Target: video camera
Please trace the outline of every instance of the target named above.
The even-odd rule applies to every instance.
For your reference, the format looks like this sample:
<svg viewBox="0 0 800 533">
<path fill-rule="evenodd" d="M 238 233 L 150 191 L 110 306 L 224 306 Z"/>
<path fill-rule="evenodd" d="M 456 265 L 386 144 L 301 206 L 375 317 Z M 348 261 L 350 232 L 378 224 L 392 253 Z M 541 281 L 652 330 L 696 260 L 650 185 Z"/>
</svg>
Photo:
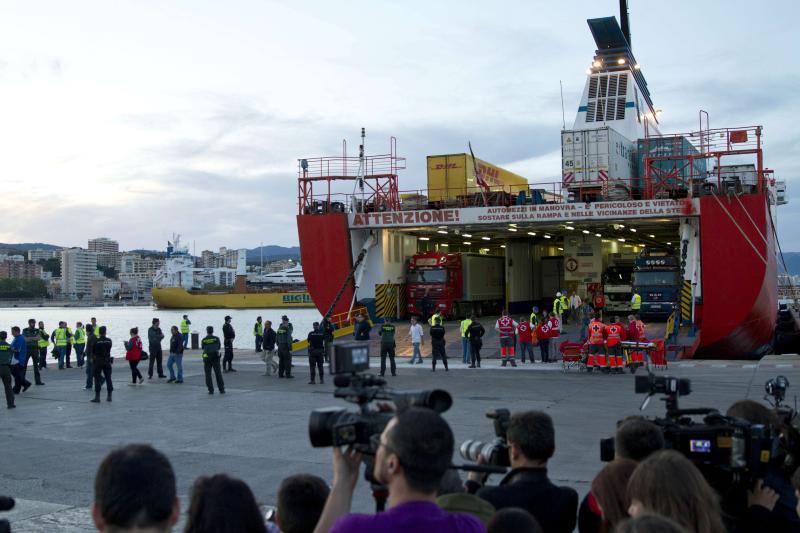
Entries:
<svg viewBox="0 0 800 533">
<path fill-rule="evenodd" d="M 479 458 L 483 458 L 487 465 L 502 467 L 510 467 L 510 461 L 508 453 L 507 432 L 510 420 L 510 413 L 508 409 L 495 409 L 487 412 L 486 417 L 492 419 L 496 438 L 489 442 L 485 443 L 479 440 L 471 439 L 464 441 L 459 448 L 462 458 L 468 461 L 477 462 Z"/>
<path fill-rule="evenodd" d="M 369 409 L 370 402 L 378 400 L 392 401 L 398 411 L 413 406 L 427 407 L 441 413 L 447 411 L 452 405 L 452 397 L 448 392 L 441 389 L 399 392 L 388 389 L 385 380 L 377 376 L 364 373 L 369 367 L 369 346 L 361 343 L 335 344 L 330 365 L 330 371 L 334 376 L 335 391 L 333 396 L 358 405 L 358 412 L 336 407 L 316 409 L 311 412 L 309 423 L 309 437 L 313 447 L 345 446 L 350 444 L 358 451 L 370 455 L 376 453 L 371 438 L 381 433 L 395 413 Z"/>
<path fill-rule="evenodd" d="M 14 508 L 15 502 L 13 498 L 4 496 L 0 496 L 0 512 L 8 511 Z M 10 533 L 11 531 L 10 525 L 8 521 L 3 518 L 0 522 L 0 533 Z"/>
<path fill-rule="evenodd" d="M 666 405 L 666 417 L 649 419 L 661 428 L 667 448 L 676 450 L 693 462 L 713 487 L 724 490 L 730 487 L 748 485 L 758 478 L 764 476 L 767 468 L 778 454 L 781 440 L 774 429 L 724 415 L 714 408 L 681 409 L 678 405 L 678 397 L 691 394 L 691 382 L 687 379 L 649 374 L 648 376 L 637 376 L 635 380 L 635 393 L 648 394 L 640 408 L 644 411 L 653 395 L 661 394 Z M 614 460 L 614 442 L 612 438 L 601 440 L 601 459 L 605 461 Z M 703 416 L 699 422 L 691 417 Z"/>
</svg>

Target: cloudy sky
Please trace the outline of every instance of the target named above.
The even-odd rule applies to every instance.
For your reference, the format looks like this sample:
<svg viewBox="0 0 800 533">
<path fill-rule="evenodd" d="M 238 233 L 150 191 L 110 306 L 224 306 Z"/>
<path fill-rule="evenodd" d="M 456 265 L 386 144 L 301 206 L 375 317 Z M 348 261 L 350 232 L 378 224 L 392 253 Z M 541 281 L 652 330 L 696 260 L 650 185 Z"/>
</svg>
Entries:
<svg viewBox="0 0 800 533">
<path fill-rule="evenodd" d="M 562 123 L 558 80 L 563 80 L 568 125 L 573 120 L 594 44 L 584 19 L 617 14 L 617 0 L 555 2 L 373 1 L 149 1 L 32 1 L 0 3 L 0 174 L 4 188 L 0 242 L 38 241 L 85 246 L 87 238 L 102 235 L 118 239 L 123 248 L 162 248 L 173 231 L 196 243 L 197 249 L 296 243 L 296 158 L 340 153 L 343 137 L 355 149 L 361 127 L 367 127 L 367 151 L 385 153 L 390 135 L 397 136 L 399 152 L 409 160 L 401 179 L 401 190 L 424 186 L 426 154 L 463 152 L 471 139 L 477 156 L 520 172 L 533 181 L 546 181 L 560 175 L 559 131 Z M 700 107 L 710 111 L 712 127 L 764 124 L 767 164 L 788 180 L 793 203 L 779 209 L 783 249 L 800 251 L 800 210 L 800 134 L 795 127 L 800 109 L 800 35 L 796 29 L 798 8 L 795 2 L 711 1 L 631 2 L 632 43 L 667 132 L 694 129 Z"/>
</svg>

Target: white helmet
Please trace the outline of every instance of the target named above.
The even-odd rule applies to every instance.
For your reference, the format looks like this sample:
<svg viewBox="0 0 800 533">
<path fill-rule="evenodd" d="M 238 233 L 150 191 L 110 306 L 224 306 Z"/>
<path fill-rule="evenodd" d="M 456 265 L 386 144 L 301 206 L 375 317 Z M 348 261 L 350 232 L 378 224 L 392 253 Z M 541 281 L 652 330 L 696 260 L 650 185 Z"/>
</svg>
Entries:
<svg viewBox="0 0 800 533">
<path fill-rule="evenodd" d="M 561 292 L 557 292 L 556 297 L 560 297 L 562 296 Z"/>
</svg>

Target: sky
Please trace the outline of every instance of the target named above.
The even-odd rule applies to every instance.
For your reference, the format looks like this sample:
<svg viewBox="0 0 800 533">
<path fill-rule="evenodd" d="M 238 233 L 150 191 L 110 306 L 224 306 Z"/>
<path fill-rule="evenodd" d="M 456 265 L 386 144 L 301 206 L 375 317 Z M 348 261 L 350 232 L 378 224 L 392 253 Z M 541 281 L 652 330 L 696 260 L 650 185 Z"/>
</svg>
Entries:
<svg viewBox="0 0 800 533">
<path fill-rule="evenodd" d="M 390 135 L 397 138 L 398 153 L 408 159 L 399 179 L 401 191 L 425 187 L 425 155 L 464 152 L 470 140 L 477 156 L 522 174 L 532 181 L 556 181 L 560 173 L 560 134 L 562 115 L 559 86 L 562 81 L 568 128 L 574 117 L 595 47 L 585 19 L 619 14 L 617 0 L 554 2 L 402 1 L 152 1 L 30 0 L 0 3 L 0 174 L 4 187 L 0 242 L 42 242 L 84 247 L 88 238 L 105 236 L 117 239 L 123 249 L 161 249 L 174 232 L 199 250 L 267 244 L 297 245 L 297 158 L 340 154 L 344 138 L 355 156 L 361 127 L 367 128 L 367 153 L 387 153 Z M 779 208 L 779 234 L 784 251 L 800 251 L 800 160 L 799 102 L 800 70 L 797 3 L 772 0 L 763 4 L 737 1 L 630 1 L 633 50 L 646 78 L 656 107 L 662 108 L 662 133 L 696 130 L 698 109 L 709 110 L 711 127 L 763 124 L 766 164 L 788 183 L 790 204 Z"/>
</svg>

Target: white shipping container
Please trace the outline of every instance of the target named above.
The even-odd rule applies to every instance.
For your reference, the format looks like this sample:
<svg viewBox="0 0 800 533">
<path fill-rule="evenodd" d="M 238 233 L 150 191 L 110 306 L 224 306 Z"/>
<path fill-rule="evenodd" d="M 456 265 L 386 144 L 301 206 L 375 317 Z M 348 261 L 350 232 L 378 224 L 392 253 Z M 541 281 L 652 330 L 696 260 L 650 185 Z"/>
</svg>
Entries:
<svg viewBox="0 0 800 533">
<path fill-rule="evenodd" d="M 622 186 L 629 190 L 634 184 L 634 151 L 635 143 L 627 139 L 608 126 L 600 128 L 585 130 L 562 130 L 562 183 L 564 188 L 571 189 L 582 187 L 601 187 L 607 179 L 609 187 Z"/>
</svg>

